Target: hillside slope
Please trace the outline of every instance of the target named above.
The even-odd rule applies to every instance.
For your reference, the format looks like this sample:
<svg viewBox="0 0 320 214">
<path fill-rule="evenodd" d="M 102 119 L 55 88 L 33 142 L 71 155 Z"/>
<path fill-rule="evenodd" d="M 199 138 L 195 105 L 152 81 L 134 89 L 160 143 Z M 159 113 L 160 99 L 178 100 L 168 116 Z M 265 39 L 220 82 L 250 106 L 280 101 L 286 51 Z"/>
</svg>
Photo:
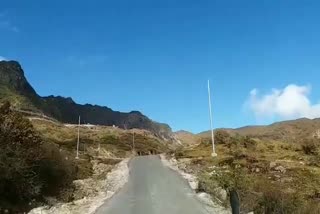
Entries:
<svg viewBox="0 0 320 214">
<path fill-rule="evenodd" d="M 138 111 L 134 111 L 126 113 L 115 111 L 107 107 L 87 104 L 83 105 L 75 103 L 71 98 L 66 98 L 59 96 L 51 96 L 43 97 L 39 96 L 33 88 L 28 82 L 24 74 L 24 72 L 20 64 L 15 61 L 0 61 L 0 102 L 9 101 L 15 108 L 29 111 L 42 113 L 50 117 L 52 117 L 64 123 L 78 123 L 78 116 L 81 115 L 82 120 L 86 123 L 111 126 L 114 125 L 121 128 L 130 129 L 135 128 L 148 130 L 155 134 L 155 135 L 164 139 L 172 140 L 172 135 L 171 128 L 166 124 L 158 123 L 150 119 Z"/>
<path fill-rule="evenodd" d="M 191 145 L 193 145 L 199 143 L 201 140 L 200 136 L 198 136 L 190 132 L 182 130 L 175 132 L 174 134 L 176 138 L 177 139 L 178 139 L 181 144 L 186 146 Z"/>
<path fill-rule="evenodd" d="M 301 119 L 293 120 L 274 123 L 270 125 L 264 126 L 247 126 L 235 129 L 223 129 L 231 134 L 235 134 L 246 135 L 251 137 L 263 139 L 278 140 L 286 140 L 284 141 L 296 140 L 300 138 L 306 138 L 315 136 L 320 137 L 320 119 L 311 119 L 303 118 Z M 199 133 L 198 136 L 203 137 L 210 137 L 210 131 Z"/>
</svg>

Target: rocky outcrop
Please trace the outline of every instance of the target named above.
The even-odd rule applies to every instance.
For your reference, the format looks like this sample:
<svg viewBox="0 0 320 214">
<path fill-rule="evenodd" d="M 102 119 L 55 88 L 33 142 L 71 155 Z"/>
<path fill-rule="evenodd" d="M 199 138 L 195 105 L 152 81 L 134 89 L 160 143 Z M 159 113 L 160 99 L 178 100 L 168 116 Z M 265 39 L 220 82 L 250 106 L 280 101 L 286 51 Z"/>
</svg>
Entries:
<svg viewBox="0 0 320 214">
<path fill-rule="evenodd" d="M 14 104 L 12 105 L 16 108 L 33 112 L 37 112 L 53 118 L 64 123 L 77 123 L 80 114 L 83 122 L 98 125 L 116 126 L 121 128 L 128 129 L 134 128 L 147 130 L 151 132 L 156 136 L 166 140 L 174 140 L 171 128 L 166 124 L 159 123 L 151 120 L 140 112 L 136 111 L 132 111 L 127 113 L 114 111 L 110 108 L 102 106 L 87 104 L 83 105 L 75 103 L 71 97 L 66 98 L 61 96 L 51 96 L 43 97 L 39 96 L 33 88 L 28 82 L 25 76 L 22 68 L 18 62 L 14 61 L 0 61 L 0 102 L 9 101 Z"/>
</svg>

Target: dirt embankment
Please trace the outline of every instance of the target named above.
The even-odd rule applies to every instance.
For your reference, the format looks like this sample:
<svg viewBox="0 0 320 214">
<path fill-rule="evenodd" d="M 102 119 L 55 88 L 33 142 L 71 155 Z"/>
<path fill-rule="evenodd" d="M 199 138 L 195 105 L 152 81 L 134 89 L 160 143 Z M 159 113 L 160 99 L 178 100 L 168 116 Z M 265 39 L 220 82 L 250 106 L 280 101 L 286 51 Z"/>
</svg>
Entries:
<svg viewBox="0 0 320 214">
<path fill-rule="evenodd" d="M 127 158 L 118 163 L 110 172 L 105 175 L 105 171 L 110 171 L 110 165 L 104 163 L 96 160 L 92 161 L 93 167 L 94 172 L 92 177 L 87 179 L 74 181 L 75 190 L 74 195 L 75 201 L 68 203 L 58 203 L 51 207 L 48 206 L 36 208 L 30 211 L 29 214 L 89 214 L 94 213 L 96 209 L 100 207 L 104 202 L 106 200 L 111 197 L 126 183 L 128 179 L 129 173 L 128 165 L 129 159 Z"/>
</svg>

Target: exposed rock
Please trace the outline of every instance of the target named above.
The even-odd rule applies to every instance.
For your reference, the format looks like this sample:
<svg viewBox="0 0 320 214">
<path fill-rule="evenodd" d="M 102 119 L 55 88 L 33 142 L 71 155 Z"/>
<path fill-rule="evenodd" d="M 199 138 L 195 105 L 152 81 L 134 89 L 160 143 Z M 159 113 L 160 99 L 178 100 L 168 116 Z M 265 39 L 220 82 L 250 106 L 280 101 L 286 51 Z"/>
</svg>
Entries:
<svg viewBox="0 0 320 214">
<path fill-rule="evenodd" d="M 286 172 L 286 168 L 282 166 L 278 166 L 274 168 L 275 170 L 279 172 L 284 173 Z"/>
<path fill-rule="evenodd" d="M 270 162 L 269 167 L 271 169 L 275 168 L 277 165 L 277 163 L 275 162 Z"/>
<path fill-rule="evenodd" d="M 275 178 L 280 179 L 281 177 L 282 176 L 275 174 L 277 175 L 274 175 Z"/>
<path fill-rule="evenodd" d="M 302 161 L 300 161 L 299 164 L 304 165 L 306 164 Z"/>
<path fill-rule="evenodd" d="M 78 123 L 78 116 L 81 115 L 81 119 L 86 123 L 94 124 L 98 125 L 117 126 L 121 128 L 130 129 L 135 128 L 148 130 L 156 136 L 165 140 L 169 140 L 174 141 L 174 137 L 171 128 L 166 124 L 159 123 L 152 120 L 138 111 L 132 111 L 128 113 L 115 111 L 110 108 L 102 106 L 87 104 L 83 105 L 75 103 L 71 97 L 54 96 L 40 97 L 29 83 L 26 78 L 23 70 L 19 63 L 15 61 L 0 61 L 0 102 L 7 101 L 11 102 L 16 109 L 25 110 L 32 113 L 36 112 L 53 118 L 61 122 L 76 124 Z"/>
<path fill-rule="evenodd" d="M 216 195 L 217 195 L 217 197 L 223 201 L 226 201 L 228 196 L 227 191 L 220 187 L 214 190 Z"/>
<path fill-rule="evenodd" d="M 285 177 L 287 178 L 281 178 L 280 181 L 282 183 L 289 183 L 293 181 L 293 178 L 289 177 Z"/>
</svg>

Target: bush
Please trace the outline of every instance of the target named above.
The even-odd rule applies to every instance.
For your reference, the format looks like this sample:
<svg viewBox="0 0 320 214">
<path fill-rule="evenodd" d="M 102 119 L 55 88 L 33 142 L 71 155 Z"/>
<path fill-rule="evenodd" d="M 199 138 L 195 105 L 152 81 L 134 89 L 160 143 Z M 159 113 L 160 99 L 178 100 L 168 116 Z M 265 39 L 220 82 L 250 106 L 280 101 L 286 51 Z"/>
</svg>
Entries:
<svg viewBox="0 0 320 214">
<path fill-rule="evenodd" d="M 231 138 L 228 132 L 224 130 L 217 130 L 215 133 L 215 143 L 218 144 L 225 144 L 230 143 Z"/>
<path fill-rule="evenodd" d="M 47 196 L 52 196 L 59 195 L 61 189 L 69 187 L 72 181 L 76 179 L 76 168 L 72 162 L 64 160 L 68 156 L 64 152 L 60 152 L 56 145 L 48 143 L 43 143 L 42 147 L 43 157 L 39 165 L 39 173 L 40 179 L 43 184 L 41 194 Z"/>
<path fill-rule="evenodd" d="M 318 139 L 307 139 L 300 143 L 302 144 L 301 147 L 303 152 L 307 155 L 315 155 L 319 154 L 319 151 L 320 143 Z"/>
<path fill-rule="evenodd" d="M 0 108 L 0 147 L 1 151 L 0 156 L 0 198 L 1 198 L 7 201 L 18 202 L 28 201 L 37 196 L 41 191 L 42 186 L 39 177 L 39 162 L 41 158 L 40 152 L 41 140 L 39 136 L 34 131 L 30 122 L 18 114 L 10 110 L 10 105 L 7 103 Z"/>
<path fill-rule="evenodd" d="M 15 112 L 10 109 L 10 104 L 7 103 L 0 107 L 0 195 L 0 207 L 4 208 L 21 207 L 26 207 L 30 201 L 37 199 L 38 200 L 44 196 L 58 194 L 60 189 L 70 184 L 74 177 L 75 171 L 72 165 L 65 161 L 58 148 L 54 147 L 48 148 L 49 143 L 44 143 L 41 138 L 34 129 L 31 123 L 19 113 Z"/>
<path fill-rule="evenodd" d="M 303 200 L 299 193 L 287 193 L 283 191 L 280 185 L 278 186 L 274 184 L 267 183 L 263 183 L 262 186 L 262 197 L 259 198 L 257 207 L 255 209 L 255 213 L 262 214 L 266 213 L 281 214 L 298 213 L 302 214 L 302 212 L 297 212 L 297 210 L 301 209 L 302 206 L 303 208 Z"/>
</svg>

